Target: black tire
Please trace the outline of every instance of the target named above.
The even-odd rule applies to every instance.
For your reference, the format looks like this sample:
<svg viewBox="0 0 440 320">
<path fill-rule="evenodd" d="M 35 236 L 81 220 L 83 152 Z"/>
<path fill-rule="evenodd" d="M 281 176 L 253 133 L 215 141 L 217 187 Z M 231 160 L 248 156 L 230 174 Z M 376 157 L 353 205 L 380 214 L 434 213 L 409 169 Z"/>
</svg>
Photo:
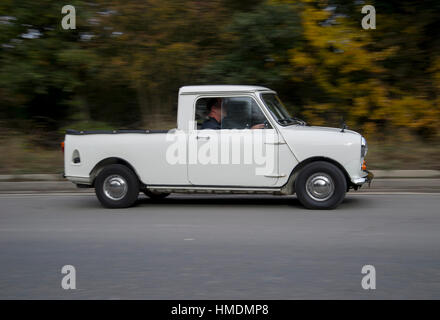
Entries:
<svg viewBox="0 0 440 320">
<path fill-rule="evenodd" d="M 147 189 L 143 190 L 144 194 L 150 198 L 154 200 L 158 200 L 163 199 L 170 195 L 170 193 L 164 193 L 154 192 Z"/>
<path fill-rule="evenodd" d="M 139 193 L 139 180 L 132 170 L 123 165 L 117 164 L 114 164 L 107 166 L 100 172 L 95 181 L 95 192 L 100 202 L 104 207 L 111 208 L 126 208 L 132 206 L 137 200 Z M 125 186 L 123 191 L 119 192 L 117 197 L 112 198 L 108 186 L 111 181 L 116 182 L 117 191 L 122 189 L 121 185 Z M 104 185 L 107 179 L 107 193 L 104 189 Z"/>
<path fill-rule="evenodd" d="M 328 162 L 322 161 L 317 161 L 309 164 L 302 168 L 295 181 L 295 189 L 297 197 L 304 206 L 309 209 L 334 209 L 344 200 L 347 187 L 347 182 L 344 174 L 338 167 Z M 306 187 L 308 183 L 310 187 Z"/>
</svg>

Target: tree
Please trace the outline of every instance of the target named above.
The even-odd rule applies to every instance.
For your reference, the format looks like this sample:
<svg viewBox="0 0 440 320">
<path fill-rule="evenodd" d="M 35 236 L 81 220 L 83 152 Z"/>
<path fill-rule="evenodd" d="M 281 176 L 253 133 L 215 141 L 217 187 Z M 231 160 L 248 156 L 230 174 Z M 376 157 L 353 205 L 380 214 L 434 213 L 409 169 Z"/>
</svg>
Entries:
<svg viewBox="0 0 440 320">
<path fill-rule="evenodd" d="M 383 129 L 389 127 L 404 127 L 413 129 L 417 132 L 431 135 L 438 131 L 439 110 L 438 105 L 438 88 L 434 85 L 438 68 L 438 38 L 425 32 L 438 24 L 437 20 L 439 5 L 435 3 L 400 1 L 393 4 L 377 1 L 372 3 L 376 6 L 377 18 L 377 30 L 367 31 L 360 28 L 362 4 L 358 2 L 334 1 L 301 1 L 290 1 L 301 6 L 301 16 L 305 41 L 302 46 L 291 50 L 292 76 L 307 83 L 319 93 L 307 97 L 304 106 L 305 114 L 316 123 L 321 123 L 335 115 L 345 114 L 349 121 L 356 127 L 365 129 L 367 133 L 377 133 L 377 129 Z"/>
<path fill-rule="evenodd" d="M 284 4 L 262 3 L 251 11 L 237 13 L 229 24 L 222 31 L 222 38 L 217 53 L 203 70 L 205 82 L 209 82 L 233 84 L 252 84 L 263 85 L 277 89 L 288 101 L 293 103 L 298 100 L 302 88 L 299 82 L 292 81 L 290 77 L 289 50 L 298 45 L 302 40 L 302 28 L 299 17 L 294 6 Z"/>
<path fill-rule="evenodd" d="M 89 112 L 84 94 L 84 90 L 90 77 L 91 70 L 97 58 L 82 37 L 89 31 L 87 20 L 91 8 L 84 2 L 76 0 L 69 2 L 81 10 L 77 11 L 78 30 L 63 30 L 60 24 L 62 16 L 61 11 L 62 6 L 56 2 L 45 0 L 37 2 L 26 0 L 5 0 L 0 4 L 0 16 L 3 22 L 0 26 L 1 41 L 0 56 L 1 65 L 0 70 L 0 99 L 3 113 L 8 117 L 12 118 L 31 119 L 48 130 L 56 130 L 68 116 L 71 102 L 75 101 L 77 110 L 81 113 L 80 117 L 88 118 Z"/>
</svg>

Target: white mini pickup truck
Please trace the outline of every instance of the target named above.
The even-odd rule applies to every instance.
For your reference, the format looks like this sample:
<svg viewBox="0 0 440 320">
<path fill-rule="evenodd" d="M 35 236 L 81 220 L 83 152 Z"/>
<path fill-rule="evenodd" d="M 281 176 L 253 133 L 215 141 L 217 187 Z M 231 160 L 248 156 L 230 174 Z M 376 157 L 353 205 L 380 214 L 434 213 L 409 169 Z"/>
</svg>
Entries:
<svg viewBox="0 0 440 320">
<path fill-rule="evenodd" d="M 63 145 L 65 161 L 65 177 L 80 187 L 94 187 L 99 200 L 104 207 L 121 208 L 133 205 L 141 192 L 154 199 L 164 198 L 171 193 L 218 193 L 295 195 L 305 207 L 313 209 L 333 209 L 343 201 L 345 194 L 350 188 L 357 189 L 365 183 L 370 182 L 373 177 L 367 170 L 364 159 L 367 153 L 367 141 L 358 133 L 345 129 L 310 126 L 300 119 L 291 117 L 274 91 L 264 87 L 247 86 L 212 85 L 208 86 L 188 86 L 180 88 L 178 100 L 177 128 L 170 130 L 67 131 Z"/>
</svg>

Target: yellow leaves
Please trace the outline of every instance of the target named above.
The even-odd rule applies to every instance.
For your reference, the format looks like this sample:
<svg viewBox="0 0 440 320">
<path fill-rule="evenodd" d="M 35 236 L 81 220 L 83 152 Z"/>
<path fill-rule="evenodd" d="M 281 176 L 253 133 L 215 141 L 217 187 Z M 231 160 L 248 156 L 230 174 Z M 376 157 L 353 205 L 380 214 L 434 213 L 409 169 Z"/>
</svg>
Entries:
<svg viewBox="0 0 440 320">
<path fill-rule="evenodd" d="M 303 113 L 308 122 L 309 122 L 313 125 L 324 126 L 328 126 L 331 124 L 336 125 L 336 123 L 340 121 L 342 115 L 340 106 L 330 103 L 311 103 L 304 106 L 304 109 Z"/>
<path fill-rule="evenodd" d="M 166 46 L 158 48 L 157 53 L 159 62 L 163 62 L 163 71 L 172 73 L 182 71 L 182 69 L 189 69 L 195 67 L 197 47 L 191 43 L 177 42 Z M 173 64 L 169 63 L 169 61 L 173 61 Z"/>
<path fill-rule="evenodd" d="M 391 99 L 387 97 L 388 91 L 383 87 L 379 87 L 372 90 L 371 96 L 364 96 L 355 98 L 351 111 L 351 115 L 356 118 L 359 117 L 367 117 L 371 120 L 382 120 L 387 119 L 393 125 L 399 127 L 404 127 L 417 130 L 418 129 L 426 128 L 430 129 L 437 130 L 437 126 L 440 119 L 440 111 L 434 102 L 422 97 L 404 96 L 397 98 Z M 372 127 L 368 123 L 364 123 L 364 128 Z"/>
<path fill-rule="evenodd" d="M 432 66 L 427 70 L 433 74 L 434 84 L 437 91 L 437 98 L 440 103 L 440 56 L 439 56 L 435 58 L 434 57 Z"/>
<path fill-rule="evenodd" d="M 374 43 L 371 33 L 363 32 L 359 25 L 355 25 L 344 16 L 332 16 L 330 10 L 324 10 L 326 2 L 321 2 L 317 6 L 315 1 L 298 0 L 294 3 L 301 3 L 302 11 L 301 15 L 304 32 L 305 44 L 289 51 L 289 62 L 291 66 L 292 74 L 291 79 L 296 82 L 311 81 L 324 91 L 327 99 L 333 103 L 316 103 L 311 101 L 304 106 L 304 114 L 312 124 L 324 124 L 329 122 L 329 114 L 344 111 L 352 121 L 356 122 L 370 132 L 374 132 L 375 128 L 374 122 L 386 121 L 392 125 L 414 129 L 429 128 L 436 130 L 440 119 L 440 112 L 438 103 L 440 99 L 440 57 L 436 58 L 429 71 L 433 74 L 435 86 L 439 92 L 437 101 L 426 96 L 414 96 L 410 93 L 399 91 L 384 79 L 388 78 L 387 70 L 382 63 L 386 59 L 395 56 L 400 48 L 396 45 L 386 46 L 382 49 L 372 49 Z M 416 34 L 418 29 L 408 30 L 408 34 Z M 365 123 L 365 118 L 372 121 Z M 324 100 L 317 97 L 317 101 Z"/>
<path fill-rule="evenodd" d="M 377 133 L 377 127 L 375 123 L 369 122 L 365 122 L 363 126 L 363 136 L 366 137 L 367 141 L 368 141 L 370 136 L 378 134 Z"/>
<path fill-rule="evenodd" d="M 319 23 L 327 19 L 330 15 L 330 13 L 326 11 L 307 6 L 301 15 L 302 20 L 302 24 L 304 31 L 304 35 L 312 45 L 322 49 L 328 47 L 328 41 L 331 37 L 332 30 L 328 27 L 320 25 Z"/>
<path fill-rule="evenodd" d="M 437 105 L 431 101 L 421 97 L 405 96 L 404 98 L 391 100 L 389 108 L 393 113 L 392 121 L 395 125 L 408 127 L 413 129 L 426 128 L 436 128 L 440 119 L 440 111 Z"/>
<path fill-rule="evenodd" d="M 356 117 L 368 117 L 370 113 L 370 102 L 368 101 L 368 97 L 362 96 L 364 97 L 359 97 L 355 98 L 353 102 L 352 115 Z"/>
<path fill-rule="evenodd" d="M 292 49 L 288 52 L 290 57 L 289 61 L 293 68 L 292 77 L 292 81 L 300 81 L 306 76 L 310 76 L 313 74 L 317 62 L 312 56 L 300 51 L 296 49 Z"/>
<path fill-rule="evenodd" d="M 337 16 L 332 18 L 330 10 L 324 10 L 326 2 L 322 2 L 320 7 L 316 7 L 314 2 L 305 1 L 301 1 L 304 5 L 303 10 L 301 15 L 305 38 L 310 46 L 304 49 L 304 53 L 300 53 L 298 49 L 290 52 L 292 54 L 291 63 L 298 65 L 302 64 L 306 65 L 310 68 L 312 60 L 309 56 L 317 55 L 320 61 L 324 62 L 325 67 L 336 68 L 343 74 L 347 74 L 356 71 L 368 70 L 368 72 L 379 73 L 384 70 L 376 64 L 394 52 L 390 49 L 383 52 L 370 52 L 365 48 L 370 42 L 370 36 L 366 33 L 361 32 L 360 26 L 352 27 L 346 17 Z M 330 17 L 333 21 L 331 24 L 325 23 Z"/>
<path fill-rule="evenodd" d="M 290 61 L 293 64 L 300 66 L 305 66 L 312 65 L 316 62 L 315 61 L 311 56 L 296 49 L 293 49 L 289 51 L 289 52 L 291 56 Z"/>
</svg>

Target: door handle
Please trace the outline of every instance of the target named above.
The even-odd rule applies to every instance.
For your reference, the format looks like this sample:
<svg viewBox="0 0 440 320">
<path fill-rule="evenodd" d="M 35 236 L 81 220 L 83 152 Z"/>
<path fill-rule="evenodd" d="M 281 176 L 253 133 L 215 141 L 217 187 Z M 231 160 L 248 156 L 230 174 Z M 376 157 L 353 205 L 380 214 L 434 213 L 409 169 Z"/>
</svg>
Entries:
<svg viewBox="0 0 440 320">
<path fill-rule="evenodd" d="M 208 140 L 211 138 L 208 136 L 197 136 L 197 139 L 200 140 Z"/>
</svg>

